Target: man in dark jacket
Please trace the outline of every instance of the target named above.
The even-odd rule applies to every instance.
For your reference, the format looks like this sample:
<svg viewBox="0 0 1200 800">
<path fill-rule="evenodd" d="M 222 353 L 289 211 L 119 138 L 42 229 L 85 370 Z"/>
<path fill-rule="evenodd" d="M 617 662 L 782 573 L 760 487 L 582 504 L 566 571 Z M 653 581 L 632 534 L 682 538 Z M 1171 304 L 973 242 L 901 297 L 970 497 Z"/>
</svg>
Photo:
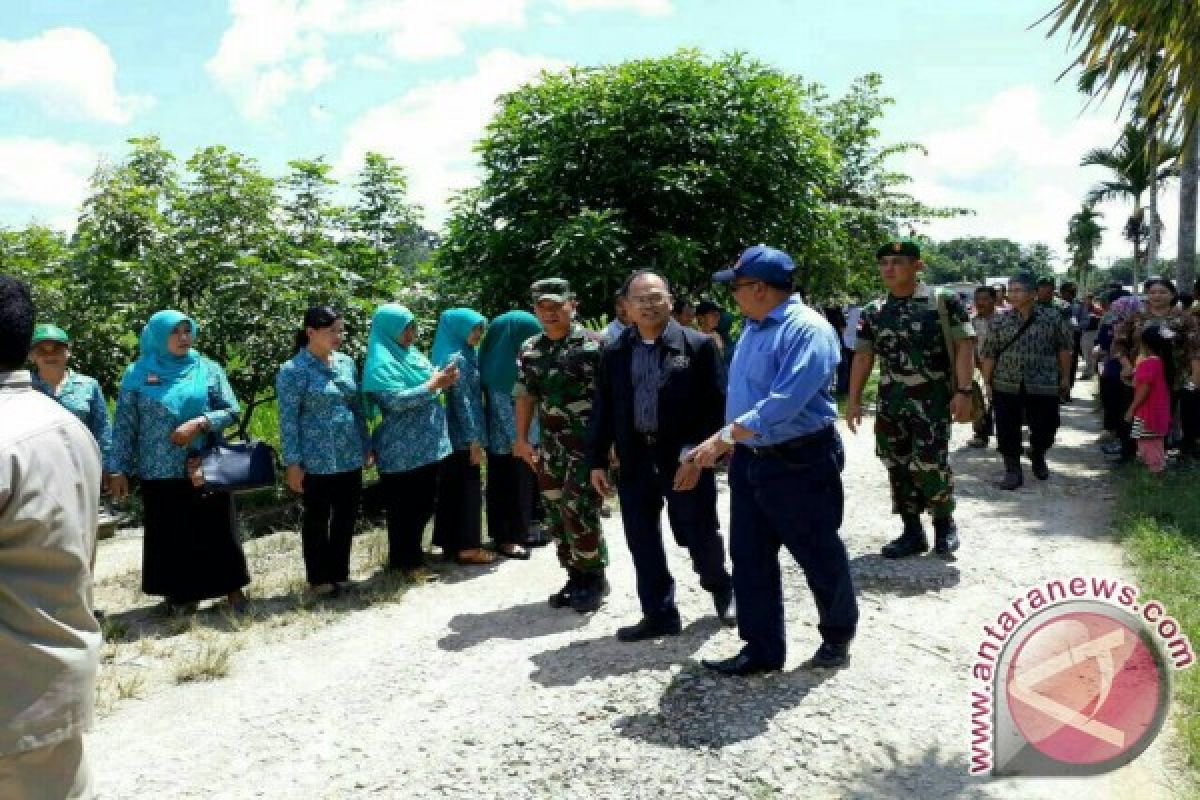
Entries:
<svg viewBox="0 0 1200 800">
<path fill-rule="evenodd" d="M 627 299 L 632 325 L 604 349 L 597 379 L 588 445 L 592 484 L 602 496 L 614 494 L 608 479 L 609 455 L 614 443 L 620 467 L 617 485 L 626 537 L 637 575 L 637 589 L 643 613 L 642 621 L 617 631 L 620 641 L 635 641 L 680 633 L 681 623 L 674 596 L 674 581 L 668 569 L 660 524 L 664 501 L 676 543 L 688 548 L 702 587 L 712 593 L 718 615 L 726 626 L 736 624 L 731 577 L 727 571 L 716 509 L 716 489 L 714 473 L 682 458 L 721 427 L 724 419 L 725 387 L 720 352 L 711 337 L 681 325 L 671 318 L 672 298 L 665 278 L 645 270 L 631 279 Z"/>
</svg>

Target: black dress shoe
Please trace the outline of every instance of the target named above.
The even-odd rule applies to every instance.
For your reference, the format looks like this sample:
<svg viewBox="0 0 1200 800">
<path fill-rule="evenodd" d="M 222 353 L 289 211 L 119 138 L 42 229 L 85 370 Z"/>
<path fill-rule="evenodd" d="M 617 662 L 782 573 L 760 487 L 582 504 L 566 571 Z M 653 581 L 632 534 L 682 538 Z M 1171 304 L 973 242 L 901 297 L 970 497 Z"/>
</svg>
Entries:
<svg viewBox="0 0 1200 800">
<path fill-rule="evenodd" d="M 926 552 L 929 548 L 927 537 L 919 515 L 906 513 L 902 515 L 904 526 L 902 534 L 892 541 L 883 546 L 881 553 L 886 559 L 898 559 L 920 554 Z"/>
<path fill-rule="evenodd" d="M 782 665 L 769 664 L 755 660 L 743 652 L 725 660 L 714 660 L 704 659 L 701 663 L 707 668 L 724 675 L 731 676 L 745 676 L 781 670 Z"/>
<path fill-rule="evenodd" d="M 849 662 L 849 643 L 837 645 L 823 642 L 805 666 L 809 668 L 836 669 L 847 666 Z"/>
<path fill-rule="evenodd" d="M 635 625 L 619 628 L 616 635 L 618 640 L 624 642 L 634 642 L 666 636 L 679 635 L 682 629 L 681 620 L 677 611 L 673 613 L 665 613 L 652 617 L 644 617 Z"/>
<path fill-rule="evenodd" d="M 1049 476 L 1048 466 L 1045 459 L 1045 451 L 1034 451 L 1030 453 L 1031 471 L 1035 478 L 1039 480 L 1047 480 Z"/>
<path fill-rule="evenodd" d="M 718 617 L 722 624 L 727 627 L 733 627 L 737 625 L 737 612 L 735 596 L 732 589 L 725 590 L 713 593 L 714 606 Z"/>
</svg>

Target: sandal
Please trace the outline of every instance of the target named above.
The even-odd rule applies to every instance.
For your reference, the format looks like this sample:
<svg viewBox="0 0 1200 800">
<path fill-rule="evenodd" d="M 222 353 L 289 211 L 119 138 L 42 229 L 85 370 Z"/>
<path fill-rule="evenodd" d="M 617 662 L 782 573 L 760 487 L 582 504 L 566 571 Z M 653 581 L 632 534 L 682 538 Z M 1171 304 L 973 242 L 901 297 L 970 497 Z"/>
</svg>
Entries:
<svg viewBox="0 0 1200 800">
<path fill-rule="evenodd" d="M 504 544 L 499 546 L 497 552 L 501 555 L 507 558 L 521 560 L 528 560 L 531 556 L 529 550 L 515 543 Z"/>
<path fill-rule="evenodd" d="M 486 565 L 494 563 L 496 559 L 496 555 L 489 551 L 479 548 L 472 549 L 460 552 L 456 557 L 457 563 L 461 565 Z"/>
</svg>

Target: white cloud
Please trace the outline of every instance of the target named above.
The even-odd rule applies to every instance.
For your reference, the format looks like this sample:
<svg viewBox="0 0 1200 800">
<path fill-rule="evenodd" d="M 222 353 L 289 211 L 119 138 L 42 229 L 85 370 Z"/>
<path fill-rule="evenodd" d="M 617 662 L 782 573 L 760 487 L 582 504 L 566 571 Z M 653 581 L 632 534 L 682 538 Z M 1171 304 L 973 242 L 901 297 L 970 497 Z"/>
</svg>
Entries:
<svg viewBox="0 0 1200 800">
<path fill-rule="evenodd" d="M 304 0 L 229 0 L 232 23 L 222 37 L 217 53 L 205 64 L 210 74 L 231 94 L 247 117 L 262 118 L 283 104 L 293 92 L 313 89 L 332 78 L 335 69 L 326 58 L 326 47 L 334 37 L 352 36 L 385 40 L 387 52 L 396 58 L 413 61 L 458 55 L 466 50 L 463 33 L 474 28 L 524 26 L 528 0 Z M 361 68 L 378 69 L 385 64 L 379 56 L 353 55 L 352 62 Z"/>
<path fill-rule="evenodd" d="M 915 153 L 904 160 L 904 167 L 914 179 L 911 189 L 915 196 L 929 204 L 967 207 L 977 212 L 972 216 L 933 221 L 923 231 L 938 239 L 966 236 L 1002 236 L 1022 243 L 1045 242 L 1063 259 L 1066 255 L 1065 238 L 1068 218 L 1078 210 L 1088 189 L 1106 176 L 1103 169 L 1079 167 L 1080 158 L 1091 148 L 1112 146 L 1121 127 L 1107 110 L 1081 115 L 1062 125 L 1051 125 L 1043 111 L 1044 95 L 1035 87 L 1021 86 L 1004 90 L 970 113 L 970 121 L 963 126 L 915 137 L 929 148 L 928 158 Z M 1120 236 L 1131 205 L 1113 202 L 1100 205 L 1107 231 L 1099 253 L 1101 260 L 1128 255 L 1131 248 Z M 1178 206 L 1171 186 L 1161 197 L 1160 214 L 1168 228 L 1163 241 L 1163 255 L 1173 255 Z"/>
<path fill-rule="evenodd" d="M 449 194 L 454 190 L 472 186 L 478 181 L 478 164 L 472 149 L 494 112 L 498 95 L 512 90 L 533 78 L 542 70 L 559 70 L 569 66 L 564 62 L 540 56 L 526 56 L 503 49 L 489 52 L 476 60 L 476 71 L 468 76 L 425 84 L 414 88 L 395 100 L 366 112 L 348 126 L 346 139 L 338 164 L 338 174 L 347 175 L 359 169 L 366 151 L 377 151 L 394 158 L 409 172 L 411 197 L 425 207 L 429 223 L 437 227 L 444 220 Z"/>
<path fill-rule="evenodd" d="M 596 10 L 611 11 L 633 11 L 645 16 L 666 16 L 673 12 L 672 3 L 668 0 L 556 0 L 558 5 L 571 12 Z"/>
<path fill-rule="evenodd" d="M 0 138 L 0 204 L 21 209 L 23 213 L 33 212 L 40 218 L 47 218 L 56 223 L 73 220 L 87 192 L 89 178 L 97 164 L 99 153 L 91 147 L 83 144 L 25 137 Z M 27 220 L 13 220 L 13 224 L 22 224 Z"/>
<path fill-rule="evenodd" d="M 154 99 L 148 96 L 120 95 L 116 85 L 117 66 L 106 44 L 89 31 L 76 28 L 54 28 L 25 40 L 0 40 L 0 91 L 18 92 L 35 98 L 46 112 L 59 116 L 91 119 L 117 124 L 127 124 L 136 113 L 153 105 Z"/>
</svg>

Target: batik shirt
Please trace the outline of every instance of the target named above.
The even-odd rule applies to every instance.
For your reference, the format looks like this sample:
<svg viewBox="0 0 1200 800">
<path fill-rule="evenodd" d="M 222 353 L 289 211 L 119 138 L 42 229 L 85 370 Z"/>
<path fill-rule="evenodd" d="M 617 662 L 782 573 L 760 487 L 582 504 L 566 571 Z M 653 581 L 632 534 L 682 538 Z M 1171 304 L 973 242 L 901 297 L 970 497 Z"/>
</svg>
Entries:
<svg viewBox="0 0 1200 800">
<path fill-rule="evenodd" d="M 283 461 L 286 466 L 299 465 L 310 473 L 328 475 L 360 469 L 371 446 L 354 361 L 346 354 L 333 352 L 332 364 L 326 364 L 306 349 L 302 349 L 281 367 L 276 379 L 276 386 Z"/>
<path fill-rule="evenodd" d="M 454 450 L 466 450 L 474 443 L 483 445 L 486 431 L 486 422 L 484 414 L 481 378 L 477 360 L 470 358 L 457 358 L 459 379 L 447 392 L 447 424 L 449 437 Z"/>
<path fill-rule="evenodd" d="M 88 429 L 96 440 L 103 458 L 107 462 L 112 444 L 112 426 L 107 404 L 98 382 L 93 378 L 68 370 L 64 379 L 57 392 L 34 372 L 32 376 L 32 383 L 34 388 L 57 401 L 81 421 Z"/>
<path fill-rule="evenodd" d="M 511 454 L 513 445 L 517 437 L 515 414 L 515 402 L 510 393 L 485 391 L 485 399 L 487 430 L 487 442 L 486 449 L 491 453 L 502 455 Z M 536 446 L 539 437 L 538 424 L 535 416 L 530 426 L 529 443 Z"/>
<path fill-rule="evenodd" d="M 1040 395 L 1058 395 L 1060 375 L 1058 353 L 1073 350 L 1073 335 L 1069 320 L 1054 306 L 1035 303 L 1033 309 L 1034 321 L 1019 338 L 1014 338 L 1026 320 L 1015 310 L 995 314 L 981 354 L 983 359 L 996 359 L 996 353 L 1003 349 L 1003 353 L 996 361 L 992 377 L 994 391 L 1017 394 L 1023 383 L 1026 393 Z"/>
<path fill-rule="evenodd" d="M 372 436 L 378 469 L 386 474 L 408 471 L 442 460 L 452 452 L 447 426 L 446 414 L 441 392 L 432 392 L 423 385 L 408 389 L 383 392 L 372 392 L 367 396 L 382 410 L 382 420 Z"/>
<path fill-rule="evenodd" d="M 111 453 L 107 470 L 113 473 L 136 474 L 143 479 L 179 479 L 185 477 L 189 446 L 180 447 L 171 442 L 170 436 L 178 426 L 188 420 L 178 417 L 159 401 L 133 389 L 124 389 L 119 392 L 116 410 Z M 202 414 L 210 423 L 212 433 L 218 433 L 236 423 L 240 408 L 226 375 L 221 367 L 209 359 L 202 359 L 201 364 L 208 374 L 207 410 Z"/>
<path fill-rule="evenodd" d="M 1136 361 L 1140 350 L 1142 330 L 1155 324 L 1169 328 L 1175 334 L 1172 345 L 1175 380 L 1171 390 L 1179 390 L 1191 380 L 1191 362 L 1200 358 L 1200 329 L 1195 315 L 1173 308 L 1163 315 L 1157 316 L 1146 310 L 1137 311 L 1115 327 L 1112 348 L 1112 358 L 1128 358 L 1131 363 Z"/>
</svg>

